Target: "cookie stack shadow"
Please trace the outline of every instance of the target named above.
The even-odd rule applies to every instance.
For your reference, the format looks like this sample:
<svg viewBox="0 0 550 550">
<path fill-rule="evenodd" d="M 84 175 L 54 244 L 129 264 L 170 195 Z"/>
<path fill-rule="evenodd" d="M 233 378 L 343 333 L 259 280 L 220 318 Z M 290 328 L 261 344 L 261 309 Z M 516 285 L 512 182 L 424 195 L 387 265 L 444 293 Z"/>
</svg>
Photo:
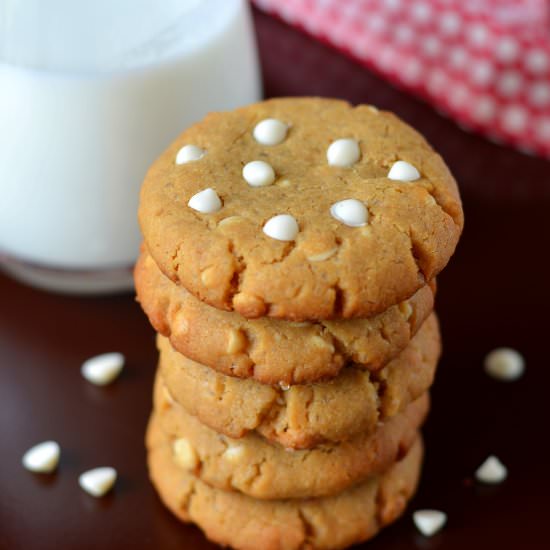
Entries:
<svg viewBox="0 0 550 550">
<path fill-rule="evenodd" d="M 440 352 L 439 327 L 433 311 L 435 284 L 424 286 L 410 298 L 369 319 L 294 322 L 266 318 L 250 319 L 209 306 L 163 275 L 150 255 L 144 250 L 134 271 L 138 298 L 156 331 L 160 356 L 154 391 L 154 408 L 147 435 L 151 478 L 164 502 L 180 519 L 197 523 L 212 540 L 238 548 L 257 548 L 259 536 L 262 548 L 301 548 L 304 543 L 323 548 L 341 547 L 368 538 L 400 516 L 417 485 L 422 457 L 422 443 L 419 430 L 429 410 L 428 390 L 432 384 Z"/>
</svg>

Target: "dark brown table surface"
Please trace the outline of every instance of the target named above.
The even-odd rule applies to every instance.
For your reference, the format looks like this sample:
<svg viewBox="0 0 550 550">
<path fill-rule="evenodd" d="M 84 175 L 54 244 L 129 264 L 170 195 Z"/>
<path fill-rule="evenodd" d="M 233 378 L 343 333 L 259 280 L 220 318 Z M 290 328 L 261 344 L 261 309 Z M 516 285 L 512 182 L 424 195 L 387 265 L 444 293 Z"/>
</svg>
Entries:
<svg viewBox="0 0 550 550">
<path fill-rule="evenodd" d="M 445 348 L 433 394 L 433 409 L 425 430 L 427 453 L 421 488 L 404 518 L 367 545 L 372 550 L 403 548 L 462 550 L 466 548 L 525 549 L 550 548 L 548 525 L 550 478 L 546 443 L 549 415 L 545 401 L 550 401 L 549 335 L 550 299 L 549 257 L 550 231 L 550 164 L 489 142 L 463 131 L 424 104 L 395 89 L 340 54 L 265 15 L 255 14 L 267 95 L 323 95 L 370 103 L 394 111 L 425 134 L 447 161 L 461 186 L 467 221 L 460 247 L 439 281 L 438 308 L 442 326 Z M 161 505 L 147 479 L 143 437 L 150 406 L 156 352 L 153 332 L 132 296 L 93 298 L 66 297 L 39 292 L 0 275 L 0 549 L 146 548 L 173 549 L 213 549 L 196 528 L 179 524 Z M 484 354 L 500 345 L 516 347 L 526 356 L 527 368 L 524 378 L 512 384 L 488 379 L 481 368 Z M 120 379 L 108 388 L 97 388 L 82 380 L 78 367 L 88 356 L 117 349 L 127 356 L 127 365 Z M 37 442 L 51 438 L 61 442 L 62 459 L 55 475 L 35 475 L 21 468 L 22 452 Z M 76 482 L 80 471 L 100 465 L 116 466 L 120 476 L 114 492 L 99 501 L 83 493 Z M 412 524 L 411 511 L 420 507 L 436 507 L 449 513 L 448 527 L 430 540 L 419 535 Z M 472 483 L 472 472 L 491 452 L 499 456 L 509 468 L 509 480 L 493 488 Z"/>
</svg>

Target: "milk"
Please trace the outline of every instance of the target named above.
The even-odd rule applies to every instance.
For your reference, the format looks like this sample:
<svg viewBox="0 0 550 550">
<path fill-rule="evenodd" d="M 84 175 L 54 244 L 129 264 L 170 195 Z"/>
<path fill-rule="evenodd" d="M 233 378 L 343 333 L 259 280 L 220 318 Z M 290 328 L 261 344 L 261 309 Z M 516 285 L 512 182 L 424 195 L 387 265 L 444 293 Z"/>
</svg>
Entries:
<svg viewBox="0 0 550 550">
<path fill-rule="evenodd" d="M 257 59 L 246 0 L 104 0 L 84 3 L 66 0 L 0 2 L 0 57 L 0 254 L 4 268 L 35 284 L 64 291 L 101 291 L 125 288 L 131 285 L 130 270 L 136 258 L 141 240 L 136 217 L 139 189 L 148 166 L 184 128 L 210 111 L 229 109 L 260 99 Z"/>
</svg>

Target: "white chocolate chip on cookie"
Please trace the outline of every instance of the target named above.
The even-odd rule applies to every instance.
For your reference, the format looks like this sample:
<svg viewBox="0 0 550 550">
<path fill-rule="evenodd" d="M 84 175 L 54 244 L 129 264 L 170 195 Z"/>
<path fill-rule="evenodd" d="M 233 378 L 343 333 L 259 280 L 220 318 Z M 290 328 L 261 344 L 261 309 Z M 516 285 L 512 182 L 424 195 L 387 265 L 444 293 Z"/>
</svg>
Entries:
<svg viewBox="0 0 550 550">
<path fill-rule="evenodd" d="M 199 459 L 195 450 L 187 439 L 183 438 L 178 438 L 173 443 L 173 448 L 174 460 L 183 468 L 189 470 L 193 470 L 199 465 Z"/>
<path fill-rule="evenodd" d="M 343 167 L 349 167 L 356 163 L 360 158 L 361 153 L 358 142 L 354 139 L 350 138 L 346 138 L 342 139 L 339 139 L 331 143 L 327 150 L 327 158 L 329 165 Z"/>
<path fill-rule="evenodd" d="M 197 193 L 190 198 L 188 202 L 189 207 L 201 213 L 214 213 L 220 210 L 222 206 L 221 199 L 213 188 L 207 188 Z"/>
<path fill-rule="evenodd" d="M 242 173 L 243 177 L 248 184 L 253 187 L 261 187 L 271 185 L 275 180 L 275 173 L 271 165 L 265 161 L 258 160 L 247 163 L 243 168 Z"/>
<path fill-rule="evenodd" d="M 400 161 L 395 162 L 392 166 L 387 175 L 388 179 L 399 181 L 404 181 L 408 182 L 417 180 L 421 177 L 419 172 L 416 167 L 409 163 L 405 161 Z"/>
<path fill-rule="evenodd" d="M 176 164 L 179 165 L 185 164 L 189 162 L 195 161 L 200 159 L 204 156 L 205 152 L 204 150 L 194 145 L 184 145 L 178 152 L 176 158 Z"/>
<path fill-rule="evenodd" d="M 368 211 L 363 203 L 355 199 L 346 199 L 336 203 L 331 206 L 330 211 L 331 215 L 337 220 L 346 225 L 352 227 L 360 227 L 366 225 L 368 218 Z"/>
<path fill-rule="evenodd" d="M 254 128 L 253 135 L 256 141 L 261 144 L 271 146 L 280 144 L 285 140 L 288 130 L 288 126 L 283 122 L 279 120 L 270 118 L 272 119 L 265 119 L 258 123 Z"/>
<path fill-rule="evenodd" d="M 263 232 L 268 236 L 274 239 L 282 241 L 293 241 L 296 237 L 299 231 L 299 227 L 297 222 L 293 216 L 286 214 L 282 214 L 273 217 L 266 222 L 263 228 Z"/>
</svg>

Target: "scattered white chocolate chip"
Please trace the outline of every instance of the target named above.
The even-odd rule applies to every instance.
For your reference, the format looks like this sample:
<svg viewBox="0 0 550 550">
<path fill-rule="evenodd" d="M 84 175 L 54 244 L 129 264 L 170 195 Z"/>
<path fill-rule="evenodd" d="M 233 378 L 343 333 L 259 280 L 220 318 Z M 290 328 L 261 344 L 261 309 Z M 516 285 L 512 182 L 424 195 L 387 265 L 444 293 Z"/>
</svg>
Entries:
<svg viewBox="0 0 550 550">
<path fill-rule="evenodd" d="M 330 209 L 330 213 L 335 219 L 348 226 L 353 227 L 360 227 L 366 225 L 368 218 L 368 211 L 365 205 L 357 199 L 346 199 L 333 204 Z"/>
<path fill-rule="evenodd" d="M 220 210 L 222 206 L 221 200 L 215 190 L 211 188 L 207 188 L 193 195 L 188 202 L 189 207 L 199 212 L 208 214 L 209 213 L 214 213 Z"/>
<path fill-rule="evenodd" d="M 183 468 L 189 470 L 194 470 L 199 463 L 199 459 L 195 450 L 188 440 L 184 438 L 174 440 L 173 445 L 174 460 Z"/>
<path fill-rule="evenodd" d="M 248 184 L 253 187 L 261 187 L 271 185 L 275 180 L 275 173 L 271 165 L 264 161 L 258 160 L 247 163 L 243 168 L 242 173 L 243 177 Z"/>
<path fill-rule="evenodd" d="M 176 158 L 176 164 L 180 165 L 184 164 L 201 159 L 204 155 L 205 151 L 197 146 L 193 145 L 184 145 L 178 152 Z"/>
<path fill-rule="evenodd" d="M 58 465 L 60 454 L 60 447 L 58 443 L 54 441 L 46 441 L 34 446 L 25 452 L 22 458 L 22 464 L 29 471 L 41 473 L 50 473 L 54 471 Z"/>
<path fill-rule="evenodd" d="M 425 536 L 430 537 L 442 529 L 447 520 L 447 516 L 443 511 L 426 509 L 413 512 L 413 520 L 418 530 Z"/>
<path fill-rule="evenodd" d="M 493 455 L 491 455 L 479 466 L 475 473 L 475 476 L 478 481 L 488 484 L 497 484 L 503 482 L 507 477 L 508 473 L 507 469 L 497 457 Z"/>
<path fill-rule="evenodd" d="M 86 471 L 79 476 L 79 484 L 82 489 L 89 494 L 95 497 L 100 497 L 106 494 L 113 486 L 117 477 L 117 473 L 115 469 L 111 467 L 99 467 Z"/>
<path fill-rule="evenodd" d="M 81 367 L 81 374 L 86 380 L 96 385 L 102 386 L 110 383 L 116 379 L 120 373 L 124 365 L 125 359 L 121 353 L 115 352 L 111 352 L 92 357 L 84 362 Z"/>
<path fill-rule="evenodd" d="M 286 138 L 288 127 L 284 122 L 276 119 L 264 119 L 255 126 L 253 133 L 254 138 L 261 144 L 271 146 L 279 144 Z"/>
<path fill-rule="evenodd" d="M 358 142 L 354 139 L 350 138 L 346 138 L 342 139 L 339 139 L 331 143 L 327 150 L 327 158 L 329 165 L 344 167 L 349 167 L 357 162 L 360 157 L 360 150 Z"/>
<path fill-rule="evenodd" d="M 411 164 L 405 161 L 400 161 L 395 162 L 392 166 L 387 175 L 388 179 L 400 181 L 414 181 L 420 178 L 420 174 L 418 170 Z"/>
<path fill-rule="evenodd" d="M 281 390 L 285 391 L 289 391 L 290 389 L 290 385 L 280 380 L 278 384 L 281 389 Z"/>
<path fill-rule="evenodd" d="M 299 231 L 299 227 L 297 222 L 293 216 L 286 214 L 281 214 L 273 217 L 266 222 L 263 228 L 263 232 L 268 236 L 274 239 L 282 241 L 293 241 L 296 237 Z"/>
<path fill-rule="evenodd" d="M 523 375 L 525 368 L 525 361 L 521 354 L 513 349 L 504 347 L 498 348 L 490 352 L 486 357 L 484 363 L 485 372 L 492 377 L 504 381 L 515 381 Z"/>
</svg>

